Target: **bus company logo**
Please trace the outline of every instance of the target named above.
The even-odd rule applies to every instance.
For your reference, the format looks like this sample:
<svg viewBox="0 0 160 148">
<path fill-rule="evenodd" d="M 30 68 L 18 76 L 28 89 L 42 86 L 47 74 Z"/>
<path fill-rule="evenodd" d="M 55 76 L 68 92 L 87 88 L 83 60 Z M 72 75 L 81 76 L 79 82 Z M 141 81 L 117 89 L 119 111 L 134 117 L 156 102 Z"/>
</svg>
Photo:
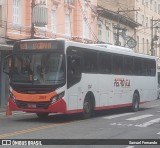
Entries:
<svg viewBox="0 0 160 148">
<path fill-rule="evenodd" d="M 116 78 L 114 81 L 114 86 L 117 87 L 130 87 L 130 80 L 128 79 L 120 78 Z"/>
<path fill-rule="evenodd" d="M 12 145 L 11 140 L 2 140 L 2 145 Z"/>
</svg>

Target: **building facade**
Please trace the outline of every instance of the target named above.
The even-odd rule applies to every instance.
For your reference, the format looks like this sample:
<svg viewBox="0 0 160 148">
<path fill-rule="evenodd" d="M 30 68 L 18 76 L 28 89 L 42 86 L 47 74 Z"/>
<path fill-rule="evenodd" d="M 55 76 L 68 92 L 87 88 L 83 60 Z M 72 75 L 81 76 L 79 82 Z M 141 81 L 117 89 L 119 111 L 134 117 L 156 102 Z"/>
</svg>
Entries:
<svg viewBox="0 0 160 148">
<path fill-rule="evenodd" d="M 133 36 L 137 43 L 136 47 L 134 49 L 136 52 L 153 55 L 156 56 L 160 57 L 160 49 L 159 45 L 160 41 L 158 37 L 160 36 L 159 32 L 160 16 L 160 1 L 158 0 L 123 0 L 119 1 L 115 0 L 98 0 L 98 4 L 99 6 L 103 6 L 104 8 L 112 11 L 124 16 L 125 17 L 132 20 L 138 24 L 141 24 L 134 28 L 130 28 L 130 32 L 130 36 Z M 131 30 L 135 29 L 135 31 L 131 31 Z"/>
<path fill-rule="evenodd" d="M 97 10 L 98 16 L 98 38 L 100 43 L 107 43 L 126 47 L 133 48 L 137 45 L 135 44 L 128 44 L 132 42 L 129 41 L 134 41 L 136 44 L 135 37 L 135 33 L 136 27 L 140 26 L 140 24 L 116 12 L 110 10 L 103 7 L 103 5 L 98 5 Z"/>
<path fill-rule="evenodd" d="M 8 2 L 7 25 L 7 35 L 6 33 L 7 38 L 15 40 L 19 39 L 30 38 L 31 34 L 35 34 L 31 37 L 44 38 L 65 38 L 70 40 L 74 40 L 78 39 L 85 42 L 90 41 L 90 42 L 98 40 L 96 34 L 98 33 L 95 31 L 97 26 L 96 16 L 92 13 L 92 7 L 96 7 L 98 1 L 94 0 L 90 1 L 78 0 L 9 0 Z M 31 15 L 32 11 L 31 7 L 33 6 L 33 8 L 39 4 L 42 4 L 46 6 L 48 12 L 47 19 L 47 24 L 42 27 L 37 26 L 39 25 L 34 25 L 34 31 L 33 28 L 31 30 Z"/>
</svg>

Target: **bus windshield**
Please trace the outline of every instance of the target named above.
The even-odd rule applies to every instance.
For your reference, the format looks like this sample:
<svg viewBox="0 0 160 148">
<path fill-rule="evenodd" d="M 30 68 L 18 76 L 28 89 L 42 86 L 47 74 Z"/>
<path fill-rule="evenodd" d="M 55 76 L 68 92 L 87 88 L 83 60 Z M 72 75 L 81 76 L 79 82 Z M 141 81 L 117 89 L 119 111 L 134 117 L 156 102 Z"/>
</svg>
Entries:
<svg viewBox="0 0 160 148">
<path fill-rule="evenodd" d="M 29 83 L 43 85 L 52 85 L 61 84 L 65 82 L 65 75 L 64 60 L 64 56 L 62 53 L 48 52 L 37 52 L 35 53 L 24 53 L 14 54 L 12 58 L 12 63 L 10 71 L 11 77 L 11 82 L 14 83 Z"/>
</svg>

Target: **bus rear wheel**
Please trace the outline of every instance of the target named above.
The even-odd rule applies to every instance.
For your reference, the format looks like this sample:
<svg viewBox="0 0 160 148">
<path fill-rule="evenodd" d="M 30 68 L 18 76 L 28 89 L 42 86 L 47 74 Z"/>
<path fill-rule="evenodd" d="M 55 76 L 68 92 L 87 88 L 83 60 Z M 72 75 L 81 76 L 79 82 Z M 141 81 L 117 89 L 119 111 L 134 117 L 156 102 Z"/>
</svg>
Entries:
<svg viewBox="0 0 160 148">
<path fill-rule="evenodd" d="M 87 119 L 91 117 L 92 115 L 93 117 L 94 111 L 94 105 L 92 101 L 89 97 L 86 97 L 83 104 L 83 110 L 82 117 L 83 119 Z"/>
<path fill-rule="evenodd" d="M 43 118 L 47 118 L 49 113 L 36 113 L 36 115 L 39 116 L 37 117 L 42 119 Z"/>
<path fill-rule="evenodd" d="M 132 103 L 132 111 L 137 112 L 139 109 L 140 99 L 138 94 L 136 93 L 134 93 Z"/>
</svg>

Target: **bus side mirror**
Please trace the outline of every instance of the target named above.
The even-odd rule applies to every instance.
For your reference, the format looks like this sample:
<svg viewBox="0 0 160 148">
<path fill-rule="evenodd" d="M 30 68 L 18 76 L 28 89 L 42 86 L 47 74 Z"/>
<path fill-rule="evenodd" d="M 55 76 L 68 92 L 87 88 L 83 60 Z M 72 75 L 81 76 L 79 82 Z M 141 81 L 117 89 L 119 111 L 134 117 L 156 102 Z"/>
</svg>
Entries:
<svg viewBox="0 0 160 148">
<path fill-rule="evenodd" d="M 3 61 L 3 72 L 8 75 L 10 75 L 11 61 L 11 56 L 8 56 L 4 58 Z"/>
</svg>

